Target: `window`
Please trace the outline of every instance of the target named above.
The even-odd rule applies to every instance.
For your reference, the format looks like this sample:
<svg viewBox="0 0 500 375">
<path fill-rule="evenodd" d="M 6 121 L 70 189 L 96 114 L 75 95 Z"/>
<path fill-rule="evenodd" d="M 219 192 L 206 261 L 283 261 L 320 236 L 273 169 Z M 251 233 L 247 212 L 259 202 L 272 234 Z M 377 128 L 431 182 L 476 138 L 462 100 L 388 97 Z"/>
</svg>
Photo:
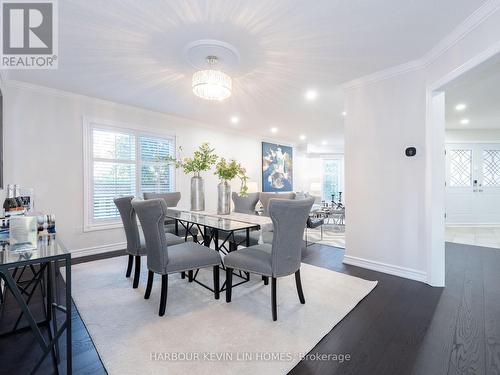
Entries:
<svg viewBox="0 0 500 375">
<path fill-rule="evenodd" d="M 339 198 L 339 192 L 342 192 L 342 160 L 338 159 L 324 159 L 323 162 L 322 194 L 322 200 L 327 201 L 331 201 L 333 195 L 336 202 Z"/>
<path fill-rule="evenodd" d="M 142 192 L 167 192 L 175 190 L 174 178 L 175 172 L 173 164 L 165 161 L 167 156 L 175 156 L 175 142 L 173 137 L 156 136 L 129 129 L 116 128 L 88 122 L 86 126 L 87 157 L 86 180 L 87 195 L 86 208 L 86 229 L 107 228 L 121 223 L 119 215 L 113 201 L 116 197 L 129 195 L 142 196 Z"/>
<path fill-rule="evenodd" d="M 472 186 L 472 150 L 468 149 L 454 149 L 449 151 L 449 187 L 468 187 Z"/>
<path fill-rule="evenodd" d="M 482 170 L 483 174 L 483 185 L 490 187 L 500 187 L 500 150 L 488 150 L 484 149 L 483 152 L 483 166 Z"/>
</svg>

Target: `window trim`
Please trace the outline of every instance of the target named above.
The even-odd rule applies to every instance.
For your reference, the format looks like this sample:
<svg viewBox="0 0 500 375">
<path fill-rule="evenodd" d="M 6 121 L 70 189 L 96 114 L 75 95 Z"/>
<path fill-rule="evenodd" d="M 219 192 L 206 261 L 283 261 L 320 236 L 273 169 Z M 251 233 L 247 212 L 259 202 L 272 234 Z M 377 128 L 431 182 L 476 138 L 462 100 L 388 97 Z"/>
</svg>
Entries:
<svg viewBox="0 0 500 375">
<path fill-rule="evenodd" d="M 121 228 L 123 225 L 120 219 L 114 220 L 105 220 L 97 222 L 93 219 L 92 215 L 93 170 L 92 172 L 93 158 L 93 152 L 92 133 L 93 129 L 98 129 L 128 133 L 133 133 L 135 137 L 136 147 L 135 147 L 136 187 L 141 187 L 140 174 L 141 162 L 139 140 L 141 136 L 146 136 L 173 140 L 174 151 L 176 150 L 177 140 L 175 133 L 168 131 L 155 130 L 154 132 L 144 126 L 140 126 L 108 120 L 83 116 L 83 156 L 84 190 L 83 199 L 84 213 L 83 232 Z M 173 175 L 173 183 L 174 191 L 177 191 L 177 170 Z M 131 164 L 129 161 L 123 161 L 127 164 Z"/>
</svg>

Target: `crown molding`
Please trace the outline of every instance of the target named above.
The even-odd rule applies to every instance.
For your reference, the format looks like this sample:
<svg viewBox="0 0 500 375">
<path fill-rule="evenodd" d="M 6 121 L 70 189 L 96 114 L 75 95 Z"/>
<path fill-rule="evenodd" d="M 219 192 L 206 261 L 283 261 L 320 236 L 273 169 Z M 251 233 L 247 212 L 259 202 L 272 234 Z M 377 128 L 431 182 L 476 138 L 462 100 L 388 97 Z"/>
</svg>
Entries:
<svg viewBox="0 0 500 375">
<path fill-rule="evenodd" d="M 467 35 L 473 31 L 493 14 L 500 9 L 500 0 L 488 0 L 479 8 L 454 29 L 454 30 L 443 39 L 434 47 L 423 56 L 421 60 L 425 66 L 429 65 L 467 36 Z"/>
<path fill-rule="evenodd" d="M 500 0 L 488 0 L 479 8 L 466 19 L 421 58 L 367 75 L 348 82 L 342 85 L 344 89 L 351 89 L 393 78 L 400 75 L 426 68 L 446 52 L 462 40 L 491 16 L 500 9 Z"/>
<path fill-rule="evenodd" d="M 348 82 L 342 85 L 344 89 L 351 89 L 359 87 L 364 85 L 376 83 L 385 80 L 407 73 L 411 72 L 416 71 L 425 67 L 421 60 L 414 60 L 409 62 L 399 65 L 377 72 L 367 75 L 361 77 L 354 80 Z"/>
</svg>

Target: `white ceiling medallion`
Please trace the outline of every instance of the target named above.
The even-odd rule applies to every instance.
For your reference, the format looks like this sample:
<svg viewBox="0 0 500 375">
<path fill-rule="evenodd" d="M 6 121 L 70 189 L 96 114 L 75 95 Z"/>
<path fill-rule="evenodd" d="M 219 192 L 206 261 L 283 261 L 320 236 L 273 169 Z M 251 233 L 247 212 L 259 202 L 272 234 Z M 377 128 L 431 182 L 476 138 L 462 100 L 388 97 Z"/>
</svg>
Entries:
<svg viewBox="0 0 500 375">
<path fill-rule="evenodd" d="M 232 80 L 230 76 L 221 70 L 229 71 L 233 71 L 239 64 L 240 57 L 238 51 L 234 47 L 227 43 L 215 40 L 198 40 L 187 45 L 184 49 L 184 55 L 186 60 L 190 65 L 199 70 L 193 74 L 192 81 L 192 87 L 194 95 L 207 100 L 214 100 L 221 101 L 231 96 L 232 90 Z"/>
</svg>

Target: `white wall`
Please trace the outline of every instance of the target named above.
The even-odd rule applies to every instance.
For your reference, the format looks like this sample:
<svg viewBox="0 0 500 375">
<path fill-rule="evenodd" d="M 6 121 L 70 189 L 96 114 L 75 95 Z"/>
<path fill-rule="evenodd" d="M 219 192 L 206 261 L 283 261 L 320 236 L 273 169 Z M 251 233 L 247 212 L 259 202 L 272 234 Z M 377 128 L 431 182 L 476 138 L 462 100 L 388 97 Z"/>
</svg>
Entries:
<svg viewBox="0 0 500 375">
<path fill-rule="evenodd" d="M 176 134 L 178 145 L 182 145 L 186 154 L 191 153 L 201 142 L 208 141 L 214 147 L 219 155 L 240 161 L 247 169 L 249 177 L 260 185 L 261 165 L 261 140 L 232 133 L 226 133 L 207 128 L 196 122 L 176 117 L 104 101 L 10 81 L 4 89 L 4 130 L 5 146 L 4 151 L 5 183 L 15 183 L 35 189 L 35 203 L 37 211 L 55 213 L 58 233 L 70 250 L 87 249 L 97 247 L 107 249 L 123 248 L 125 239 L 121 229 L 83 232 L 83 139 L 82 120 L 83 116 L 108 120 L 146 128 L 151 132 Z M 205 176 L 207 209 L 216 209 L 216 186 L 219 180 L 208 171 Z M 181 204 L 189 205 L 189 177 L 178 171 L 177 188 L 183 195 Z M 233 189 L 239 189 L 239 181 L 235 179 Z"/>
<path fill-rule="evenodd" d="M 435 116 L 431 113 L 431 102 L 430 90 L 439 88 L 439 82 L 447 83 L 446 78 L 460 71 L 463 67 L 479 62 L 494 51 L 500 50 L 500 1 L 489 1 L 485 8 L 466 21 L 436 49 L 422 59 L 358 80 L 346 86 L 346 110 L 349 114 L 346 119 L 346 189 L 348 193 L 346 219 L 349 223 L 346 229 L 346 253 L 345 262 L 427 282 L 433 285 L 444 285 L 444 247 L 441 234 L 444 230 L 444 124 L 433 128 Z M 403 155 L 404 147 L 415 143 L 419 153 L 416 158 L 406 159 Z"/>
<path fill-rule="evenodd" d="M 425 259 L 422 255 L 424 230 L 423 226 L 424 206 L 424 192 L 422 188 L 424 177 L 425 160 L 422 147 L 425 143 L 425 88 L 422 71 L 407 74 L 394 79 L 354 89 L 348 91 L 347 99 L 346 138 L 345 151 L 346 191 L 349 193 L 346 198 L 346 220 L 349 224 L 346 228 L 346 260 L 366 260 L 414 270 L 415 276 L 421 277 L 425 266 Z M 409 146 L 417 146 L 417 156 L 412 158 L 405 157 L 405 148 Z"/>
</svg>

